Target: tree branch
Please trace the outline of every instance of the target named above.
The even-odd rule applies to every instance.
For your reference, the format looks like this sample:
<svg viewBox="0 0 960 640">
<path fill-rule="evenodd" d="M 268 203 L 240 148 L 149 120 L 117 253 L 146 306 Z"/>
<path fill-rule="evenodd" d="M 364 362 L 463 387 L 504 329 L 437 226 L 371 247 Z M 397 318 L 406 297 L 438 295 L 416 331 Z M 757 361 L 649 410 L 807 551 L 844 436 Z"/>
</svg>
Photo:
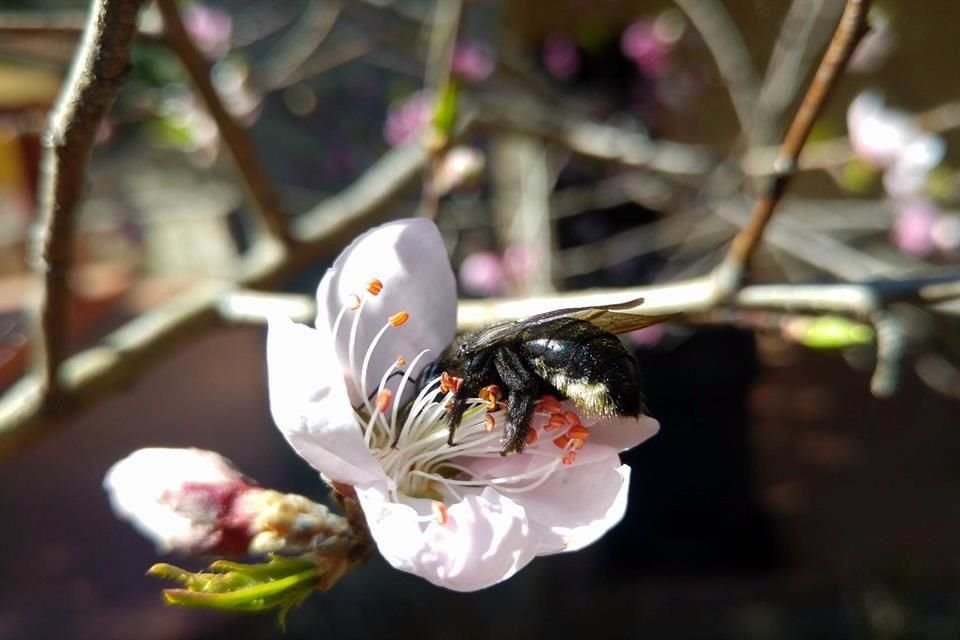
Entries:
<svg viewBox="0 0 960 640">
<path fill-rule="evenodd" d="M 38 196 L 38 233 L 32 248 L 32 266 L 44 276 L 36 311 L 37 333 L 36 339 L 39 385 L 44 391 L 43 406 L 53 408 L 60 395 L 57 368 L 67 353 L 70 292 L 68 279 L 74 258 L 73 244 L 74 212 L 86 189 L 86 169 L 101 122 L 112 106 L 130 66 L 130 53 L 137 30 L 136 23 L 141 0 L 102 0 L 93 3 L 84 35 L 71 69 L 51 114 L 43 137 L 44 153 Z"/>
<path fill-rule="evenodd" d="M 774 172 L 763 196 L 756 202 L 748 222 L 735 237 L 718 275 L 722 286 L 734 287 L 742 279 L 743 273 L 762 237 L 765 228 L 772 217 L 777 205 L 797 167 L 798 159 L 813 125 L 849 58 L 856 44 L 865 32 L 869 0 L 848 0 L 840 21 L 818 69 L 786 135 L 774 164 Z"/>
<path fill-rule="evenodd" d="M 162 17 L 167 44 L 180 60 L 211 115 L 241 175 L 254 209 L 268 234 L 283 246 L 289 246 L 293 241 L 288 229 L 287 216 L 280 203 L 280 199 L 260 161 L 253 143 L 248 133 L 226 109 L 210 78 L 210 66 L 192 40 L 183 23 L 175 0 L 157 0 L 156 5 Z"/>
</svg>

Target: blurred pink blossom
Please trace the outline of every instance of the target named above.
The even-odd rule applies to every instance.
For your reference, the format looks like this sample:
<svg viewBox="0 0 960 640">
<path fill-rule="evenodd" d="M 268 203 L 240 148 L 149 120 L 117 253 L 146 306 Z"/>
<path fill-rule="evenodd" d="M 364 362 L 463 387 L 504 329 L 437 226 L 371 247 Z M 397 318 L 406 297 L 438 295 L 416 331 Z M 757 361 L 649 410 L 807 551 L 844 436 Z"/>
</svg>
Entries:
<svg viewBox="0 0 960 640">
<path fill-rule="evenodd" d="M 212 7 L 203 3 L 196 2 L 188 4 L 182 9 L 182 13 L 185 26 L 198 48 L 211 58 L 218 58 L 223 56 L 229 49 L 232 32 L 232 19 L 229 13 L 218 7 Z"/>
<path fill-rule="evenodd" d="M 484 80 L 491 75 L 495 67 L 494 53 L 487 44 L 478 42 L 457 42 L 452 55 L 451 68 L 452 73 L 468 82 L 476 83 Z"/>
<path fill-rule="evenodd" d="M 929 172 L 941 162 L 945 153 L 945 143 L 941 137 L 922 131 L 909 114 L 901 111 L 887 108 L 881 95 L 871 90 L 857 96 L 850 105 L 847 115 L 848 127 L 851 144 L 856 155 L 876 168 L 884 170 L 884 186 L 890 196 L 897 198 L 907 198 L 921 193 Z"/>
<path fill-rule="evenodd" d="M 411 142 L 417 138 L 425 129 L 429 125 L 432 114 L 433 103 L 429 93 L 422 91 L 415 93 L 400 101 L 396 102 L 390 106 L 384 126 L 384 137 L 387 143 L 394 147 Z"/>
<path fill-rule="evenodd" d="M 898 209 L 891 233 L 891 241 L 905 253 L 918 257 L 924 257 L 933 252 L 936 248 L 933 235 L 933 231 L 941 215 L 939 210 L 930 200 L 923 198 L 917 198 L 906 202 Z"/>
<path fill-rule="evenodd" d="M 671 45 L 660 37 L 653 21 L 639 20 L 631 24 L 624 32 L 621 38 L 621 49 L 624 55 L 629 59 L 645 74 L 654 78 L 662 76 L 669 69 L 671 61 L 670 57 Z"/>
<path fill-rule="evenodd" d="M 559 34 L 555 34 L 548 37 L 544 43 L 542 55 L 544 65 L 549 73 L 560 80 L 568 80 L 577 74 L 580 69 L 580 58 L 576 43 L 569 37 Z"/>
<path fill-rule="evenodd" d="M 505 274 L 503 265 L 499 256 L 491 251 L 479 251 L 469 254 L 462 262 L 458 272 L 460 287 L 468 294 L 480 296 L 492 296 L 504 294 L 505 289 Z"/>
</svg>

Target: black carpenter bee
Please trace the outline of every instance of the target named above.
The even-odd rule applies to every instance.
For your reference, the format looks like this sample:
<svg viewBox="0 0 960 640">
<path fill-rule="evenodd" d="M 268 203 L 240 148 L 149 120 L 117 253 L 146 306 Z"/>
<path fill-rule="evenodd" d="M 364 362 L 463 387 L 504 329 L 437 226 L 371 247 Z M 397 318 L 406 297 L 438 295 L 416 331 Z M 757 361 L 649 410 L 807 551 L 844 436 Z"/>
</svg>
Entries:
<svg viewBox="0 0 960 640">
<path fill-rule="evenodd" d="M 627 330 L 652 324 L 663 319 L 616 313 L 617 308 L 639 305 L 640 300 L 613 307 L 558 310 L 534 316 L 525 320 L 502 322 L 462 335 L 453 341 L 430 368 L 430 377 L 443 372 L 461 379 L 449 410 L 449 443 L 453 445 L 455 433 L 468 407 L 467 399 L 475 397 L 486 387 L 494 384 L 505 394 L 507 422 L 501 450 L 502 455 L 522 451 L 525 445 L 536 403 L 544 394 L 571 400 L 584 413 L 595 416 L 637 416 L 644 411 L 637 363 L 615 335 L 603 327 Z"/>
</svg>

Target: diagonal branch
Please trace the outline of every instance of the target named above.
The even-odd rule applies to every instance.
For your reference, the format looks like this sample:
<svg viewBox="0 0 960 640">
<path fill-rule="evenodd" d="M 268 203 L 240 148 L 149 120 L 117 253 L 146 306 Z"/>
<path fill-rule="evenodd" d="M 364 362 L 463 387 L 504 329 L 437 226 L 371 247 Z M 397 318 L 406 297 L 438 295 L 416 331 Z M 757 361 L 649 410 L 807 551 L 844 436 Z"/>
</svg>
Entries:
<svg viewBox="0 0 960 640">
<path fill-rule="evenodd" d="M 861 36 L 865 33 L 869 0 L 848 0 L 835 32 L 804 98 L 784 139 L 774 164 L 774 170 L 765 192 L 755 205 L 748 222 L 735 237 L 728 253 L 718 273 L 722 288 L 732 288 L 738 285 L 749 262 L 797 166 L 799 157 L 814 123 Z"/>
<path fill-rule="evenodd" d="M 67 353 L 67 328 L 69 320 L 69 275 L 74 259 L 73 241 L 74 213 L 85 192 L 87 166 L 100 124 L 112 106 L 130 66 L 130 53 L 137 30 L 136 20 L 142 0 L 102 0 L 93 3 L 81 44 L 49 120 L 43 139 L 45 148 L 38 197 L 38 232 L 32 248 L 33 267 L 43 274 L 43 283 L 36 311 L 38 327 L 36 361 L 47 407 L 55 405 L 60 393 L 55 371 Z"/>
<path fill-rule="evenodd" d="M 293 241 L 288 228 L 288 217 L 280 203 L 280 199 L 259 159 L 253 143 L 248 133 L 226 109 L 210 78 L 210 66 L 192 40 L 183 23 L 175 0 L 157 0 L 156 5 L 162 17 L 167 44 L 180 60 L 214 120 L 242 178 L 255 210 L 269 235 L 283 246 L 289 246 Z"/>
</svg>

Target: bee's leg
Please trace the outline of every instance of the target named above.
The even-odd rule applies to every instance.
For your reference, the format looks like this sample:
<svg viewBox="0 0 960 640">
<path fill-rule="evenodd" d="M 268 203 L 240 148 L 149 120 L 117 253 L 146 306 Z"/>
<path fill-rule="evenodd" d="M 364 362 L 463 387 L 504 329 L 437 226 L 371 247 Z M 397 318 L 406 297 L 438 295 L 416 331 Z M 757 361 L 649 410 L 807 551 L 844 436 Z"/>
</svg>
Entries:
<svg viewBox="0 0 960 640">
<path fill-rule="evenodd" d="M 459 426 L 468 407 L 467 399 L 477 397 L 481 389 L 491 383 L 491 378 L 496 379 L 496 371 L 493 366 L 491 354 L 483 352 L 468 360 L 463 368 L 463 378 L 460 387 L 455 394 L 449 410 L 448 419 L 449 426 L 448 445 L 453 446 L 455 431 Z"/>
<path fill-rule="evenodd" d="M 521 357 L 511 349 L 506 347 L 499 349 L 495 357 L 496 370 L 509 392 L 507 403 L 507 421 L 501 455 L 506 455 L 512 452 L 521 452 L 525 446 L 536 402 L 540 394 L 542 384 L 539 378 L 526 367 Z"/>
</svg>

